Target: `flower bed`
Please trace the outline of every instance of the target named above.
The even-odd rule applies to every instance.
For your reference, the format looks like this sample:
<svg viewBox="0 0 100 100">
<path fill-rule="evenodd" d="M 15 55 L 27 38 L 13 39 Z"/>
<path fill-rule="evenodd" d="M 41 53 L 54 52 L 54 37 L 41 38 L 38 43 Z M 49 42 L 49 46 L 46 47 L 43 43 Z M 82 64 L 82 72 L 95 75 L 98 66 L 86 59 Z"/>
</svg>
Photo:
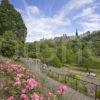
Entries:
<svg viewBox="0 0 100 100">
<path fill-rule="evenodd" d="M 52 93 L 48 91 L 48 93 L 43 93 L 44 91 L 42 86 L 38 79 L 34 76 L 34 74 L 30 69 L 25 67 L 20 64 L 16 64 L 14 63 L 10 60 L 5 60 L 7 61 L 2 61 L 2 63 L 0 63 L 0 100 L 28 100 L 54 100 L 54 97 L 53 96 L 54 94 L 56 98 L 55 100 L 58 100 L 57 97 L 61 95 L 67 91 L 67 87 L 65 85 L 63 86 L 58 87 L 55 93 Z M 52 95 L 49 94 L 51 93 Z"/>
</svg>

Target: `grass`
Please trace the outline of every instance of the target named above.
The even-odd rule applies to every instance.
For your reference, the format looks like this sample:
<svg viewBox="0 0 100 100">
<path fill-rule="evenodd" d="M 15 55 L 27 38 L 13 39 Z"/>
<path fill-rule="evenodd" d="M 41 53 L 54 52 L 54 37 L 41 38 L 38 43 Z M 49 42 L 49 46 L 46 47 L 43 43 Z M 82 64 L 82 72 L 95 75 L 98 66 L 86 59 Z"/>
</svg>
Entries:
<svg viewBox="0 0 100 100">
<path fill-rule="evenodd" d="M 100 90 L 97 90 L 97 96 L 100 100 Z"/>
<path fill-rule="evenodd" d="M 61 68 L 63 70 L 67 72 L 71 72 L 72 73 L 76 76 L 79 76 L 81 79 L 81 76 L 87 75 L 85 74 L 87 73 L 85 68 L 75 67 L 76 66 L 67 65 L 69 66 L 65 66 Z M 100 79 L 100 70 L 96 69 L 90 69 L 90 72 L 96 73 L 96 75 L 95 79 Z"/>
<path fill-rule="evenodd" d="M 86 94 L 88 93 L 88 90 L 86 86 L 84 85 L 80 86 L 78 86 L 78 91 L 83 93 Z"/>
</svg>

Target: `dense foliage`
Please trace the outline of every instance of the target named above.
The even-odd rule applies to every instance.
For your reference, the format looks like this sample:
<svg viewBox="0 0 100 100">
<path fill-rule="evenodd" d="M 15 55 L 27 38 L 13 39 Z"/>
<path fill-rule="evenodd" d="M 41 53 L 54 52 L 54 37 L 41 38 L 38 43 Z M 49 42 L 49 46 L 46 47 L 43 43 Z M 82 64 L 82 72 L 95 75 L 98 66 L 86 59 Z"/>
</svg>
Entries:
<svg viewBox="0 0 100 100">
<path fill-rule="evenodd" d="M 0 5 L 0 54 L 2 54 L 4 56 L 11 57 L 15 55 L 22 56 L 27 56 L 33 58 L 39 58 L 45 63 L 49 65 L 52 65 L 56 67 L 60 67 L 65 64 L 69 64 L 79 66 L 86 67 L 87 69 L 91 67 L 92 68 L 99 68 L 100 62 L 100 31 L 97 31 L 90 34 L 90 32 L 85 33 L 84 37 L 78 36 L 78 32 L 76 32 L 76 37 L 72 38 L 66 38 L 66 36 L 53 39 L 48 39 L 50 40 L 45 39 L 38 41 L 40 42 L 26 43 L 24 46 L 25 39 L 27 34 L 27 30 L 21 16 L 19 12 L 14 9 L 13 5 L 10 4 L 8 0 L 2 0 L 1 4 Z"/>
<path fill-rule="evenodd" d="M 0 5 L 0 46 L 1 46 L 0 48 L 3 48 L 1 49 L 1 53 L 3 56 L 7 56 L 9 57 L 15 55 L 13 54 L 17 54 L 24 55 L 22 54 L 23 50 L 22 48 L 21 51 L 18 49 L 23 47 L 27 33 L 27 30 L 21 16 L 19 12 L 14 9 L 13 5 L 10 4 L 8 0 L 2 0 L 1 4 Z M 17 49 L 17 50 L 14 49 L 18 48 Z"/>
<path fill-rule="evenodd" d="M 82 36 L 77 36 L 73 39 L 69 39 L 61 37 L 53 39 L 50 39 L 46 40 L 48 39 L 41 40 L 38 42 L 28 43 L 26 44 L 27 52 L 27 56 L 35 58 L 39 58 L 45 63 L 49 65 L 52 65 L 56 67 L 60 67 L 65 64 L 69 64 L 77 66 L 84 67 L 88 70 L 88 68 L 99 68 L 100 62 L 100 31 L 95 31 L 97 32 L 93 32 L 90 34 L 85 33 L 86 36 L 80 37 Z"/>
</svg>

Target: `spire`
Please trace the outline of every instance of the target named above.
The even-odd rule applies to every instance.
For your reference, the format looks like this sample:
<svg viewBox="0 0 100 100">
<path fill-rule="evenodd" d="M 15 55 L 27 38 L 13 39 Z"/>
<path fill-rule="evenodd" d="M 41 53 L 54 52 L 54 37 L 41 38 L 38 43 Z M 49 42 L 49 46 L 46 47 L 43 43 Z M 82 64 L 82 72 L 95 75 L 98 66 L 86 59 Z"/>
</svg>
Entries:
<svg viewBox="0 0 100 100">
<path fill-rule="evenodd" d="M 76 37 L 78 37 L 78 32 L 76 28 Z"/>
</svg>

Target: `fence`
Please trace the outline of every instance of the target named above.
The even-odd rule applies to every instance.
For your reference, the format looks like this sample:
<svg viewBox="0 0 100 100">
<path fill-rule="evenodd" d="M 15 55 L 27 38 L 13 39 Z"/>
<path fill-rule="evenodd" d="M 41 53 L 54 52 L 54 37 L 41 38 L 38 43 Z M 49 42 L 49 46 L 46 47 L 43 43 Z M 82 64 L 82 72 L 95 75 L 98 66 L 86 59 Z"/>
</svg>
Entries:
<svg viewBox="0 0 100 100">
<path fill-rule="evenodd" d="M 81 79 L 79 79 L 67 74 L 63 74 L 53 71 L 50 69 L 42 69 L 42 71 L 46 73 L 48 76 L 53 78 L 56 79 L 56 80 L 66 84 L 70 87 L 88 96 L 92 97 L 96 100 L 98 100 L 99 99 L 100 100 L 100 86 L 99 84 L 92 83 L 87 81 L 85 81 Z"/>
</svg>

